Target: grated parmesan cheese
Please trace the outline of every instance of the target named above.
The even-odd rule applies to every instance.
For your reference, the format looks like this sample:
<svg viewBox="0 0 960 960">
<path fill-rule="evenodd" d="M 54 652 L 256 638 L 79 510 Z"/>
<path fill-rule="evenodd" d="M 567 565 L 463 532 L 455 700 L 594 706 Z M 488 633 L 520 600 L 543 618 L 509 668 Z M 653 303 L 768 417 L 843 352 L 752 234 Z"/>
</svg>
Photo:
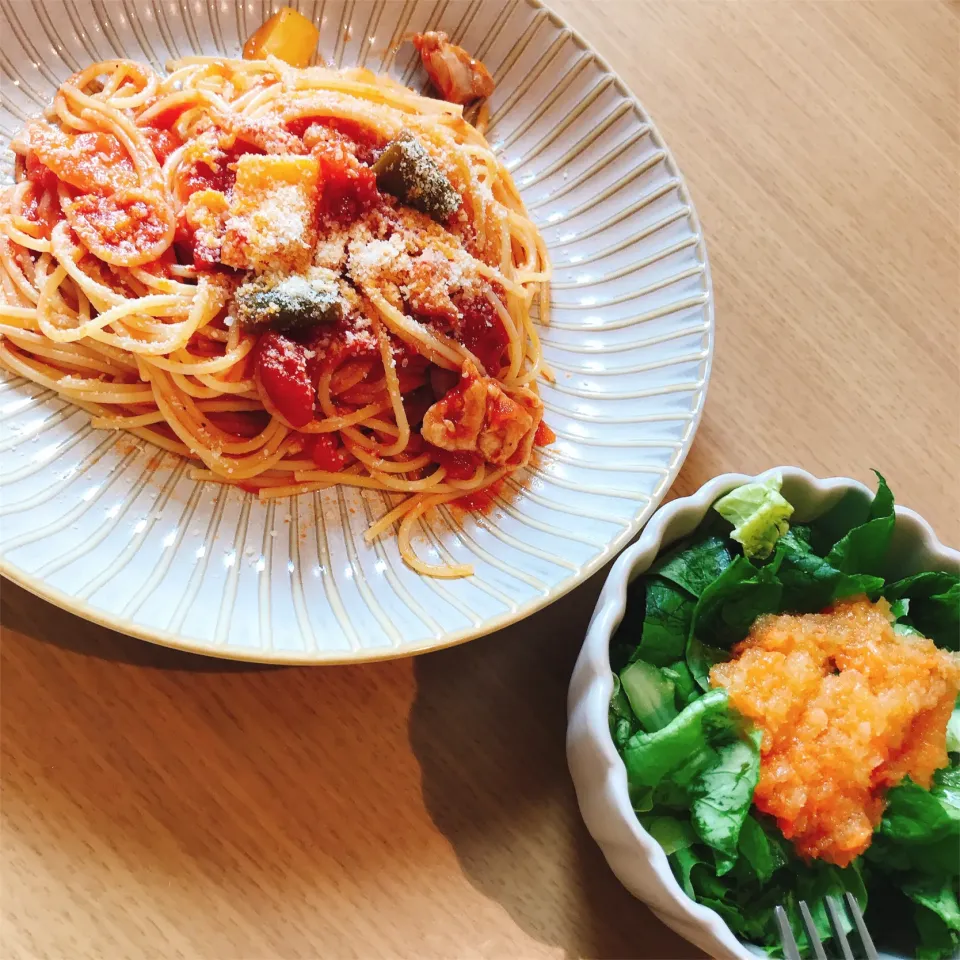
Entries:
<svg viewBox="0 0 960 960">
<path fill-rule="evenodd" d="M 237 162 L 237 180 L 234 189 L 220 258 L 226 265 L 242 269 L 302 269 L 309 261 L 315 241 L 314 215 L 319 167 L 314 157 L 245 155 Z"/>
</svg>

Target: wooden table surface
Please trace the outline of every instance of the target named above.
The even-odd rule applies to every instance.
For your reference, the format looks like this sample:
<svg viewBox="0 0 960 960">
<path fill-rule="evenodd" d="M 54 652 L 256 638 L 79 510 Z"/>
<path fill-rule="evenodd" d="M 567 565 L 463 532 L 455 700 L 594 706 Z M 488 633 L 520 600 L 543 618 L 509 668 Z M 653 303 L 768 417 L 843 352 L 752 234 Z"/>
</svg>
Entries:
<svg viewBox="0 0 960 960">
<path fill-rule="evenodd" d="M 618 885 L 580 821 L 564 759 L 565 687 L 601 582 L 602 573 L 547 610 L 495 636 L 414 660 L 332 669 L 259 669 L 181 655 L 115 634 L 60 611 L 5 582 L 2 592 L 2 958 L 337 958 L 698 957 Z M 559 0 L 553 5 L 608 58 L 652 113 L 686 176 L 705 227 L 716 289 L 717 351 L 703 426 L 672 494 L 687 494 L 718 473 L 796 463 L 819 474 L 869 478 L 869 466 L 882 467 L 900 501 L 921 511 L 949 544 L 958 538 L 958 333 L 960 329 L 958 100 L 960 7 L 937 0 L 808 2 L 660 0 Z"/>
</svg>

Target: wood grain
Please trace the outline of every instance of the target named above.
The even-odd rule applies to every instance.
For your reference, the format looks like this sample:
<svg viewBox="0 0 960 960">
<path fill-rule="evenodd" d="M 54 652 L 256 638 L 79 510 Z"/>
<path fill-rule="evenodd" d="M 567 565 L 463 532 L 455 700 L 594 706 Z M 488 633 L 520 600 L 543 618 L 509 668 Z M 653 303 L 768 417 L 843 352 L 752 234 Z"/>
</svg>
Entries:
<svg viewBox="0 0 960 960">
<path fill-rule="evenodd" d="M 119 636 L 59 611 L 8 583 L 2 589 L 2 955 L 11 958 L 335 958 L 692 957 L 698 955 L 620 888 L 580 823 L 563 757 L 566 683 L 603 575 L 535 617 L 493 637 L 412 661 L 333 669 L 250 669 L 188 657 Z M 684 172 L 706 229 L 717 296 L 718 337 L 713 379 L 700 435 L 673 493 L 686 495 L 716 473 L 794 463 L 820 473 L 867 477 L 871 465 L 884 469 L 901 501 L 923 512 L 946 542 L 958 543 L 958 336 L 960 332 L 960 155 L 958 99 L 960 24 L 957 5 L 937 2 L 557 1 L 554 6 L 606 56 L 652 113 Z"/>
</svg>

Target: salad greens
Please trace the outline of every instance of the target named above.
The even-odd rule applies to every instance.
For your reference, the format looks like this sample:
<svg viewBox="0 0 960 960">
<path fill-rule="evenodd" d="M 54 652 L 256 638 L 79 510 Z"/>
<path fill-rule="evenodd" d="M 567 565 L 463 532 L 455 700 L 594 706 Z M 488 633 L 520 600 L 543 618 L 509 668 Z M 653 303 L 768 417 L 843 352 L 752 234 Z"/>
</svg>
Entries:
<svg viewBox="0 0 960 960">
<path fill-rule="evenodd" d="M 889 600 L 899 633 L 919 633 L 955 651 L 960 640 L 960 576 L 944 572 L 926 572 L 891 582 L 884 581 L 885 556 L 895 529 L 894 499 L 880 473 L 873 502 L 849 493 L 811 524 L 790 524 L 794 507 L 782 496 L 780 476 L 742 486 L 720 499 L 695 533 L 663 555 L 629 590 L 627 613 L 611 644 L 611 662 L 616 675 L 610 707 L 610 731 L 626 767 L 631 800 L 640 821 L 665 850 L 678 881 L 688 896 L 715 910 L 743 940 L 761 945 L 772 955 L 781 955 L 773 908 L 783 904 L 804 956 L 813 954 L 798 908 L 802 899 L 810 906 L 819 935 L 826 942 L 833 934 L 824 906 L 825 895 L 854 894 L 872 927 L 881 913 L 914 919 L 910 950 L 923 960 L 957 956 L 960 948 L 960 700 L 948 726 L 949 764 L 937 772 L 930 791 L 907 779 L 888 791 L 886 811 L 867 852 L 843 869 L 823 861 L 801 859 L 771 819 L 751 805 L 760 770 L 760 734 L 731 707 L 725 688 L 710 688 L 709 673 L 749 631 L 757 617 L 768 613 L 819 611 L 841 598 L 862 595 Z"/>
</svg>

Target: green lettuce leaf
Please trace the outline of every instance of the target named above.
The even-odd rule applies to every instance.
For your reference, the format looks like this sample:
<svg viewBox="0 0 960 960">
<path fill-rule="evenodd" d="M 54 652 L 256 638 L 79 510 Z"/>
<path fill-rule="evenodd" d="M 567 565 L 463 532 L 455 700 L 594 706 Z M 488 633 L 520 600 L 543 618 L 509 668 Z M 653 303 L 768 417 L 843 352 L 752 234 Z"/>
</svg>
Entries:
<svg viewBox="0 0 960 960">
<path fill-rule="evenodd" d="M 867 892 L 859 862 L 855 861 L 844 869 L 821 861 L 813 861 L 806 870 L 798 872 L 796 888 L 799 899 L 807 901 L 818 935 L 825 942 L 833 936 L 829 914 L 826 908 L 826 897 L 830 896 L 842 900 L 846 893 L 852 893 L 863 911 L 867 906 Z M 853 927 L 843 911 L 844 932 L 849 932 Z"/>
<path fill-rule="evenodd" d="M 946 749 L 952 753 L 960 753 L 960 697 L 958 697 L 952 714 L 948 722 L 946 742 Z"/>
<path fill-rule="evenodd" d="M 686 661 L 689 670 L 696 683 L 704 692 L 711 689 L 709 678 L 710 671 L 715 664 L 726 661 L 730 656 L 729 651 L 703 644 L 692 634 L 687 644 Z"/>
<path fill-rule="evenodd" d="M 675 699 L 675 686 L 673 680 L 668 677 L 658 668 L 642 660 L 636 660 L 622 670 L 619 677 L 622 689 L 631 708 L 641 727 L 648 732 L 653 732 L 667 726 L 678 714 Z"/>
<path fill-rule="evenodd" d="M 641 817 L 641 822 L 650 835 L 658 842 L 668 856 L 677 852 L 691 847 L 696 841 L 696 837 L 689 823 L 676 817 L 665 816 Z"/>
<path fill-rule="evenodd" d="M 701 867 L 709 870 L 708 861 L 698 853 L 694 846 L 678 848 L 670 857 L 670 861 L 677 879 L 687 896 L 694 900 L 698 900 L 698 894 L 694 884 L 696 876 L 694 872 L 696 868 Z"/>
<path fill-rule="evenodd" d="M 954 823 L 960 821 L 960 766 L 954 764 L 935 771 L 930 793 L 938 799 L 943 809 Z"/>
<path fill-rule="evenodd" d="M 716 746 L 717 761 L 703 770 L 693 781 L 690 788 L 692 798 L 691 817 L 694 829 L 702 841 L 729 859 L 725 870 L 732 868 L 738 854 L 738 844 L 741 828 L 748 813 L 759 777 L 761 731 L 753 731 L 741 737 Z"/>
<path fill-rule="evenodd" d="M 642 659 L 657 666 L 666 666 L 683 656 L 695 603 L 692 597 L 674 584 L 653 576 L 647 583 L 645 615 L 639 645 L 631 659 Z"/>
<path fill-rule="evenodd" d="M 777 577 L 777 562 L 758 568 L 745 557 L 738 557 L 702 593 L 693 612 L 691 627 L 692 634 L 702 643 L 726 649 L 744 638 L 757 617 L 763 614 L 777 612 L 780 608 L 783 586 Z M 691 671 L 697 676 L 692 664 Z"/>
<path fill-rule="evenodd" d="M 901 580 L 891 584 L 884 589 L 884 595 L 891 603 L 903 599 L 910 600 L 907 624 L 945 649 L 960 650 L 960 576 L 945 572 L 927 571 Z"/>
<path fill-rule="evenodd" d="M 940 769 L 934 774 L 933 783 L 929 792 L 908 778 L 886 793 L 887 805 L 871 844 L 864 856 L 870 863 L 883 870 L 925 877 L 956 877 L 960 871 L 960 858 L 956 855 L 960 844 L 960 768 L 953 766 Z"/>
<path fill-rule="evenodd" d="M 747 484 L 734 489 L 714 504 L 714 509 L 734 526 L 731 537 L 742 545 L 746 557 L 762 559 L 770 556 L 777 541 L 789 528 L 788 518 L 793 514 L 793 507 L 780 493 L 783 478 L 779 475 L 773 475 L 765 480 Z"/>
<path fill-rule="evenodd" d="M 613 677 L 614 687 L 609 706 L 608 719 L 610 731 L 615 744 L 620 748 L 636 730 L 638 725 L 618 676 L 614 673 Z"/>
<path fill-rule="evenodd" d="M 700 697 L 701 691 L 690 669 L 685 661 L 681 660 L 663 669 L 664 676 L 674 681 L 676 702 L 679 711 Z"/>
<path fill-rule="evenodd" d="M 625 744 L 622 754 L 631 786 L 654 788 L 667 777 L 675 778 L 680 773 L 684 787 L 702 769 L 714 761 L 716 755 L 710 743 L 719 730 L 732 730 L 739 724 L 729 707 L 726 689 L 717 689 L 709 692 L 686 708 L 666 727 L 653 733 L 638 732 Z"/>
<path fill-rule="evenodd" d="M 650 791 L 653 807 L 676 807 L 688 810 L 693 830 L 699 839 L 723 857 L 722 870 L 730 870 L 737 859 L 740 829 L 748 813 L 759 774 L 759 732 L 745 732 L 743 723 L 730 708 L 726 691 L 718 688 L 687 707 L 670 723 L 655 732 L 634 734 L 621 750 L 633 795 L 642 801 L 644 790 Z"/>
<path fill-rule="evenodd" d="M 649 572 L 672 582 L 698 599 L 705 588 L 720 576 L 733 560 L 733 556 L 725 540 L 720 537 L 713 536 L 691 544 L 686 544 L 668 553 L 657 561 Z"/>
<path fill-rule="evenodd" d="M 709 673 L 714 665 L 729 659 L 729 651 L 703 644 L 695 636 L 691 635 L 686 649 L 686 662 L 691 675 L 700 688 L 704 691 L 710 691 Z"/>
<path fill-rule="evenodd" d="M 880 596 L 884 583 L 883 578 L 860 574 L 848 574 L 839 570 L 824 559 L 811 551 L 809 544 L 795 535 L 796 531 L 792 529 L 782 537 L 777 546 L 778 565 L 777 577 L 783 585 L 782 610 L 799 613 L 818 612 L 837 600 L 850 596 L 866 594 L 872 597 Z"/>
<path fill-rule="evenodd" d="M 791 853 L 786 841 L 773 824 L 768 821 L 762 822 L 752 813 L 742 822 L 738 844 L 738 849 L 743 860 L 749 867 L 755 879 L 762 885 L 767 884 L 778 869 L 788 863 Z"/>
<path fill-rule="evenodd" d="M 915 905 L 914 917 L 920 940 L 917 956 L 921 960 L 934 960 L 955 956 L 960 945 L 960 909 L 956 884 L 946 879 L 939 882 L 927 880 L 905 884 L 902 891 Z"/>
<path fill-rule="evenodd" d="M 853 574 L 867 574 L 877 576 L 882 574 L 886 553 L 893 534 L 895 520 L 893 496 L 882 475 L 874 470 L 878 480 L 877 492 L 868 510 L 865 522 L 852 528 L 834 544 L 825 558 L 829 564 L 844 573 Z"/>
<path fill-rule="evenodd" d="M 925 843 L 943 838 L 955 828 L 960 831 L 960 785 L 956 784 L 957 772 L 945 768 L 938 773 L 933 786 L 928 791 L 908 778 L 887 793 L 887 805 L 877 831 L 880 836 L 906 843 Z"/>
</svg>

